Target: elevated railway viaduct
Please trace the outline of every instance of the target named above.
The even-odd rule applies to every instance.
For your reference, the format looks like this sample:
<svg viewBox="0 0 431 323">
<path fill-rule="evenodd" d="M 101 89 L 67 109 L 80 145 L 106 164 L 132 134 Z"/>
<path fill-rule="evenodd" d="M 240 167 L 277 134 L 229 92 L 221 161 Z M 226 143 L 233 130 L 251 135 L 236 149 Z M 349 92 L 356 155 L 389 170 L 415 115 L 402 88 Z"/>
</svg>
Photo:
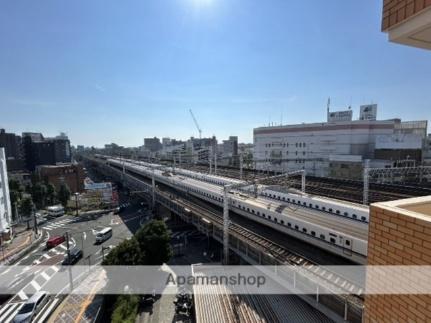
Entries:
<svg viewBox="0 0 431 323">
<path fill-rule="evenodd" d="M 273 266 L 275 272 L 276 265 L 291 265 L 307 269 L 311 274 L 305 276 L 300 273 L 284 273 L 282 279 L 289 289 L 296 293 L 306 302 L 319 310 L 330 318 L 338 322 L 361 322 L 363 313 L 363 287 L 361 283 L 353 281 L 350 277 L 343 277 L 327 270 L 319 265 L 353 265 L 344 259 L 323 251 L 316 252 L 316 248 L 295 240 L 256 223 L 249 221 L 238 215 L 231 214 L 231 222 L 229 228 L 229 250 L 248 263 L 254 265 L 266 265 Z M 223 216 L 220 210 L 206 202 L 178 191 L 138 174 L 109 165 L 102 160 L 86 157 L 84 160 L 87 167 L 92 167 L 106 176 L 132 190 L 138 192 L 147 199 L 154 199 L 156 203 L 166 208 L 187 223 L 193 224 L 199 231 L 221 243 L 223 242 Z M 304 290 L 314 290 L 314 293 L 302 294 Z"/>
</svg>

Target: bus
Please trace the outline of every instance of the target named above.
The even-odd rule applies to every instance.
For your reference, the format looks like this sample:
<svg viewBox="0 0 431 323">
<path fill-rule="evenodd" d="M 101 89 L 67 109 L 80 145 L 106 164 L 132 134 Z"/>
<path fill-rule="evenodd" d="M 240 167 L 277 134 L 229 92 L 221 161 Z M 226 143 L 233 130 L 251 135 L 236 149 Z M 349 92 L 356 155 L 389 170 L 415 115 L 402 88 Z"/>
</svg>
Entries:
<svg viewBox="0 0 431 323">
<path fill-rule="evenodd" d="M 55 206 L 50 206 L 46 208 L 48 216 L 55 217 L 59 217 L 65 214 L 65 211 L 63 206 L 61 205 L 53 205 Z"/>
<path fill-rule="evenodd" d="M 112 228 L 108 227 L 105 228 L 97 233 L 96 238 L 96 244 L 102 243 L 103 242 L 107 240 L 112 237 Z"/>
</svg>

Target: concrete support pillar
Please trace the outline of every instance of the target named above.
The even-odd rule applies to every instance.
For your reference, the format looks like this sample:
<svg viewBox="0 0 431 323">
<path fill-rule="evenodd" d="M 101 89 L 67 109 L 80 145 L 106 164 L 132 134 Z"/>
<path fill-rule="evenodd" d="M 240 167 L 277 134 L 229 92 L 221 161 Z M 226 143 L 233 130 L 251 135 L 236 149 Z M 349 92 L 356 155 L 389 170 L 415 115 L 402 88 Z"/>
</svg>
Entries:
<svg viewBox="0 0 431 323">
<path fill-rule="evenodd" d="M 228 265 L 229 263 L 229 221 L 230 223 L 229 216 L 229 205 L 228 196 L 229 186 L 225 186 L 224 189 L 223 210 L 223 249 L 224 257 L 223 261 L 224 265 Z"/>
<path fill-rule="evenodd" d="M 152 208 L 154 211 L 156 202 L 155 197 L 155 192 L 156 188 L 155 183 L 155 177 L 154 172 L 153 170 L 152 179 Z"/>
<path fill-rule="evenodd" d="M 306 172 L 304 169 L 301 176 L 301 190 L 304 194 L 305 193 L 306 181 Z"/>
</svg>

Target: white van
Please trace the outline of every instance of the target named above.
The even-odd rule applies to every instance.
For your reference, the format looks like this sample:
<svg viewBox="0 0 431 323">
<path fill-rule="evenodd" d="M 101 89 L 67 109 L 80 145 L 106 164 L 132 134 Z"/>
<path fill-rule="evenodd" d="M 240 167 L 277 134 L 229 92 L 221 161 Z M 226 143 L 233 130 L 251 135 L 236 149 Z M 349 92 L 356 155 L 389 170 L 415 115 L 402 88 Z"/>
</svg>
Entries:
<svg viewBox="0 0 431 323">
<path fill-rule="evenodd" d="M 64 215 L 65 213 L 64 207 L 61 205 L 56 205 L 54 206 L 50 206 L 46 208 L 47 212 L 48 215 L 52 217 L 59 217 Z"/>
<path fill-rule="evenodd" d="M 107 240 L 112 237 L 112 228 L 109 227 L 105 228 L 96 234 L 96 244 L 102 243 L 103 242 Z"/>
</svg>

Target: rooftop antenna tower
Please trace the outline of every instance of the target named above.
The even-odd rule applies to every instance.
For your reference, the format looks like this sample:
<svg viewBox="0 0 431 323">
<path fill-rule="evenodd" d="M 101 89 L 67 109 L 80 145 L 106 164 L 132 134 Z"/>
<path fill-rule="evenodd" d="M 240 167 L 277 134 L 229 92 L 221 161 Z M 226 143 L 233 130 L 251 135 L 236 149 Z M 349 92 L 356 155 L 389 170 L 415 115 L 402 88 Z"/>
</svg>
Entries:
<svg viewBox="0 0 431 323">
<path fill-rule="evenodd" d="M 329 122 L 329 115 L 330 105 L 331 101 L 330 103 L 330 97 L 328 97 L 327 106 L 327 119 Z"/>
<path fill-rule="evenodd" d="M 199 135 L 199 139 L 202 139 L 202 132 L 201 128 L 200 128 L 198 123 L 191 109 L 189 109 L 191 115 L 195 124 L 197 129 L 198 129 Z"/>
</svg>

